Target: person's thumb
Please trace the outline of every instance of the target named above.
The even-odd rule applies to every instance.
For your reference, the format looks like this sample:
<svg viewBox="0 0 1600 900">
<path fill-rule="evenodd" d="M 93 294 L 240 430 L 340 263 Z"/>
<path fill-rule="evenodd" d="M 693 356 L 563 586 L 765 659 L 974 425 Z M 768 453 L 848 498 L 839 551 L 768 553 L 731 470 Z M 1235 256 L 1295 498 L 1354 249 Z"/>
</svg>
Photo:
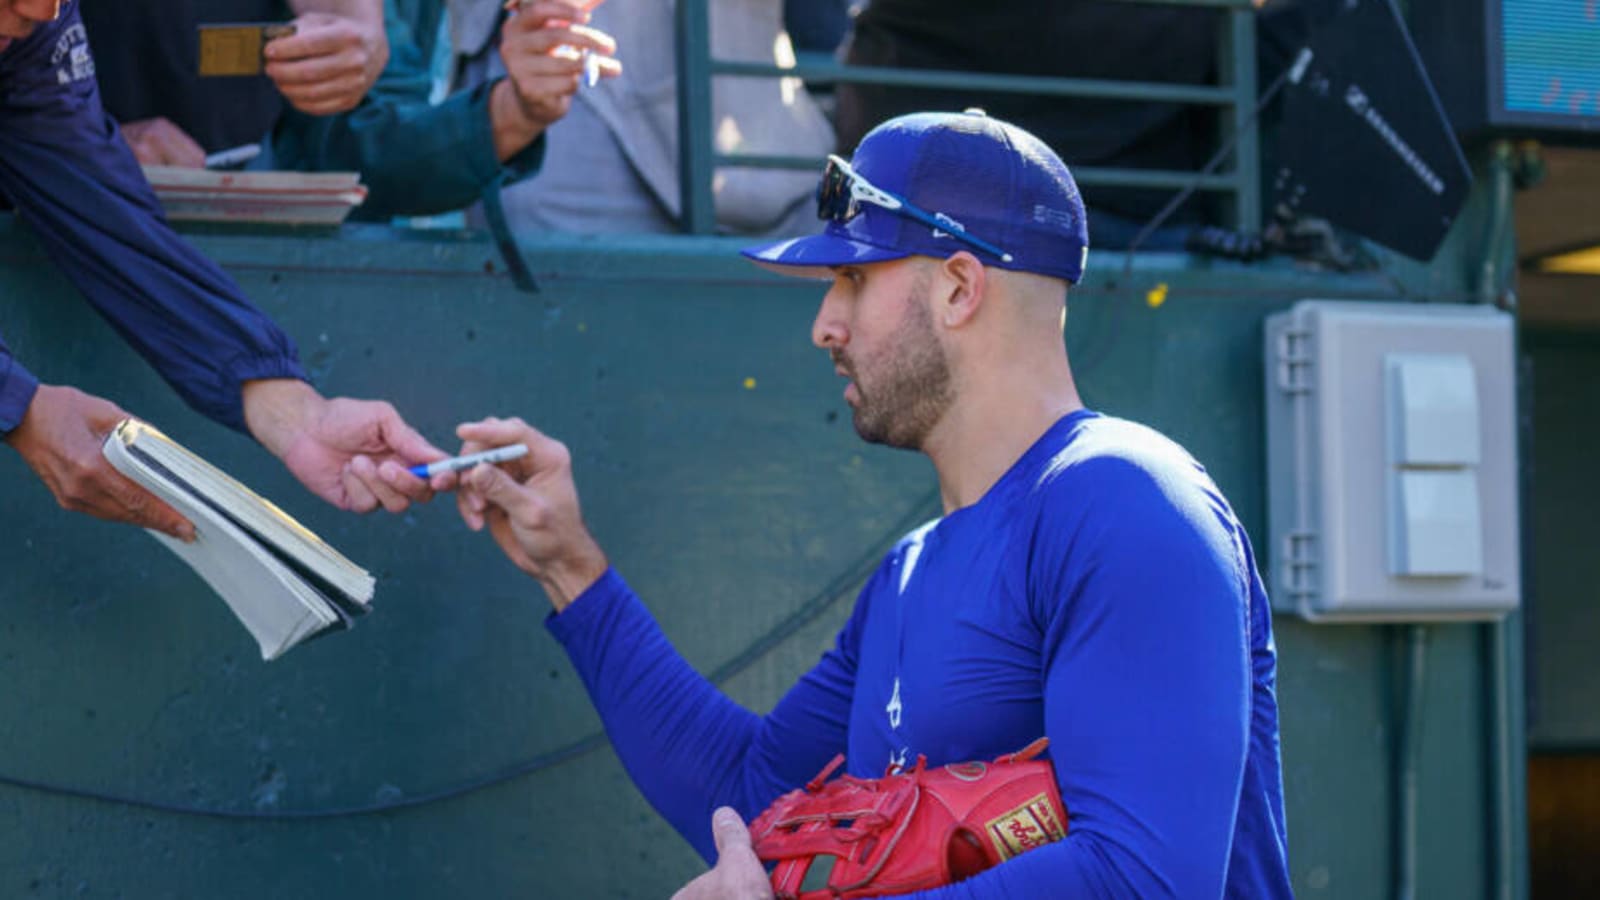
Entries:
<svg viewBox="0 0 1600 900">
<path fill-rule="evenodd" d="M 419 464 L 437 461 L 449 457 L 446 453 L 431 443 L 402 419 L 393 407 L 382 410 L 381 426 L 384 438 L 389 447 L 409 464 Z"/>
<path fill-rule="evenodd" d="M 748 849 L 752 846 L 749 830 L 737 812 L 729 807 L 720 807 L 713 813 L 712 824 L 715 843 L 720 857 L 726 855 L 730 850 L 741 849 Z"/>
<path fill-rule="evenodd" d="M 513 514 L 527 502 L 524 487 L 502 469 L 492 464 L 481 464 L 469 470 L 466 476 L 467 484 L 487 500 Z"/>
</svg>

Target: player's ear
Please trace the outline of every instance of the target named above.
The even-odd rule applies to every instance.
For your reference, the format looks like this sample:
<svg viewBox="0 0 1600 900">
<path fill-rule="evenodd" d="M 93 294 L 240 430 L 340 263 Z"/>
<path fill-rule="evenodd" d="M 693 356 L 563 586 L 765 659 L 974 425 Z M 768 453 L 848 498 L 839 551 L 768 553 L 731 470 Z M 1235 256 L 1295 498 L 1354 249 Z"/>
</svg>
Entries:
<svg viewBox="0 0 1600 900">
<path fill-rule="evenodd" d="M 935 318 L 947 328 L 961 328 L 976 315 L 985 298 L 986 274 L 984 266 L 972 253 L 963 250 L 955 253 L 940 262 L 934 281 L 936 288 Z"/>
</svg>

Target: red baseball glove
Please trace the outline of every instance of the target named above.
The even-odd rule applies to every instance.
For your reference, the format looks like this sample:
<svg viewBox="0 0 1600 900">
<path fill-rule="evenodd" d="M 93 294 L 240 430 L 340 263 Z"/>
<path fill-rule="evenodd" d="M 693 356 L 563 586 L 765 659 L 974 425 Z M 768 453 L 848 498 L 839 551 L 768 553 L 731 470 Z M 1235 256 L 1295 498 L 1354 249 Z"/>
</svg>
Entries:
<svg viewBox="0 0 1600 900">
<path fill-rule="evenodd" d="M 928 769 L 923 756 L 911 770 L 865 780 L 847 775 L 826 781 L 845 759 L 840 754 L 805 787 L 782 796 L 750 825 L 755 851 L 763 861 L 777 863 L 770 878 L 778 900 L 841 900 L 901 894 L 949 884 L 966 878 L 1032 848 L 1060 839 L 1067 832 L 1067 818 L 1049 761 L 1033 759 L 1049 744 L 1043 737 L 1021 751 L 996 759 L 993 763 L 969 762 Z M 818 856 L 836 857 L 825 889 L 801 891 L 806 875 Z"/>
</svg>

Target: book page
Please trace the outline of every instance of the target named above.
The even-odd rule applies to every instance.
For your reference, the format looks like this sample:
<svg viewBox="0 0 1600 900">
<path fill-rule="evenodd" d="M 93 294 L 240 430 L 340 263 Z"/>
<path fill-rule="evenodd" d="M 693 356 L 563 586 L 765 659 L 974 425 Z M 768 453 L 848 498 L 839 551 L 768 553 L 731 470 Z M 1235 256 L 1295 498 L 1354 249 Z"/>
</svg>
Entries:
<svg viewBox="0 0 1600 900">
<path fill-rule="evenodd" d="M 220 507 L 223 514 L 238 520 L 240 526 L 293 559 L 289 563 L 302 565 L 353 602 L 363 606 L 369 602 L 375 589 L 375 581 L 366 571 L 349 560 L 278 507 L 145 423 L 134 422 L 127 428 L 118 427 L 123 443 L 136 458 L 140 452 L 148 454 L 182 484 L 186 484 Z"/>
<path fill-rule="evenodd" d="M 103 446 L 104 455 L 116 468 L 180 511 L 196 526 L 196 541 L 188 544 L 153 530 L 148 532 L 198 573 L 224 600 L 256 640 L 264 660 L 273 660 L 296 644 L 325 629 L 346 624 L 330 599 L 267 548 L 259 539 L 207 503 L 135 453 L 125 442 L 131 435 L 120 425 Z"/>
</svg>

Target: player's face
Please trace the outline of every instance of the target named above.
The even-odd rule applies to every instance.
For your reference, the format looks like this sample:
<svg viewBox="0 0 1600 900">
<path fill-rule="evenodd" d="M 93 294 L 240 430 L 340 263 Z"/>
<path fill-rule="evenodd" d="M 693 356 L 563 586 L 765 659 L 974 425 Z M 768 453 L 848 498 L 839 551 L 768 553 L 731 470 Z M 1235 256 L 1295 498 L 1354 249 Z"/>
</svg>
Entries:
<svg viewBox="0 0 1600 900">
<path fill-rule="evenodd" d="M 0 0 L 0 51 L 4 50 L 15 40 L 28 37 L 38 24 L 55 20 L 59 14 L 60 0 Z"/>
<path fill-rule="evenodd" d="M 918 450 L 949 406 L 954 392 L 948 358 L 934 327 L 928 297 L 931 278 L 923 260 L 911 259 L 836 268 L 833 286 L 824 299 L 813 327 L 813 342 L 830 353 L 838 373 L 850 379 L 843 395 L 852 408 L 855 429 L 865 441 Z"/>
</svg>

